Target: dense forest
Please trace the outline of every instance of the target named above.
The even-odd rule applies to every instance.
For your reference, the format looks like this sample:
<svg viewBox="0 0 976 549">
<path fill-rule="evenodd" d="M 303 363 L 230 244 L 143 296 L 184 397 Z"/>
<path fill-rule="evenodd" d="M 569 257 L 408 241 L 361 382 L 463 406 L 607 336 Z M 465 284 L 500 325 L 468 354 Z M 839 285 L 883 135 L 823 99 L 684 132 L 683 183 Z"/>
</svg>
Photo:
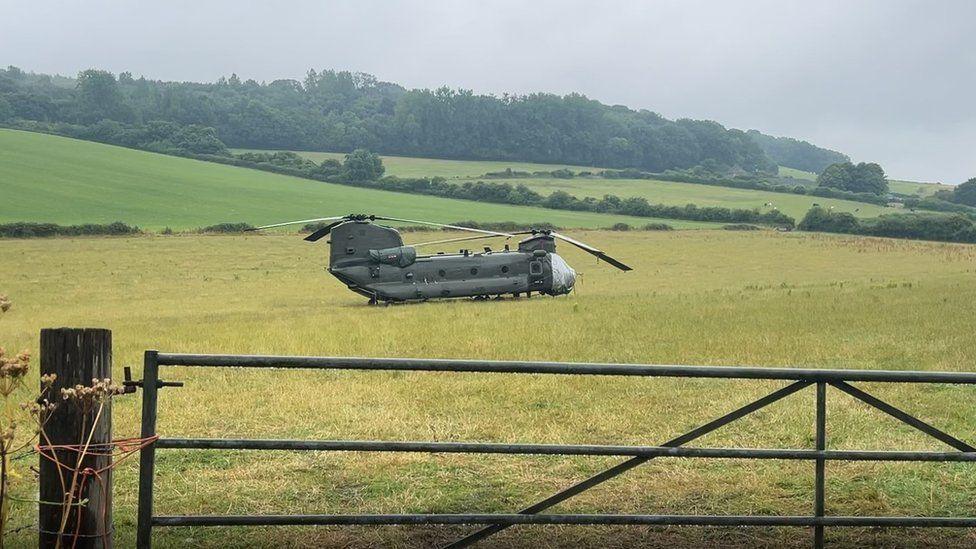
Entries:
<svg viewBox="0 0 976 549">
<path fill-rule="evenodd" d="M 259 83 L 232 75 L 213 83 L 165 82 L 96 70 L 85 70 L 75 78 L 29 73 L 15 67 L 0 70 L 0 124 L 155 150 L 210 154 L 226 153 L 225 146 L 244 148 L 343 151 L 365 148 L 383 153 L 443 158 L 512 160 L 643 169 L 651 172 L 705 166 L 716 172 L 773 173 L 777 164 L 815 172 L 847 157 L 800 141 L 726 128 L 715 122 L 689 119 L 669 120 L 653 112 L 606 105 L 578 94 L 479 95 L 464 89 L 409 90 L 362 73 L 311 70 L 304 79 Z"/>
<path fill-rule="evenodd" d="M 771 159 L 779 165 L 811 172 L 819 173 L 831 164 L 849 162 L 849 157 L 839 152 L 815 146 L 807 142 L 787 137 L 775 137 L 763 134 L 755 130 L 750 130 L 746 133 L 754 140 Z"/>
</svg>

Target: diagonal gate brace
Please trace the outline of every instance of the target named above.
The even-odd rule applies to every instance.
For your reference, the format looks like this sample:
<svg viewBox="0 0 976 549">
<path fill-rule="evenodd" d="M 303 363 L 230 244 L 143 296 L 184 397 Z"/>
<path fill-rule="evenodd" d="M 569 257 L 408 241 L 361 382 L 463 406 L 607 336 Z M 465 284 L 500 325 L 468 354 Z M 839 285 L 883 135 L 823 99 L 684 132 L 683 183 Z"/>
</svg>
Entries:
<svg viewBox="0 0 976 549">
<path fill-rule="evenodd" d="M 797 381 L 682 435 L 660 445 L 666 447 L 677 447 L 688 443 L 758 410 L 793 394 L 811 384 L 809 381 Z M 631 458 L 555 494 L 548 498 L 518 512 L 518 514 L 536 514 L 602 483 L 646 462 L 654 458 L 654 456 L 640 456 Z M 447 545 L 444 549 L 453 549 L 467 547 L 511 526 L 498 524 L 485 527 Z"/>
</svg>

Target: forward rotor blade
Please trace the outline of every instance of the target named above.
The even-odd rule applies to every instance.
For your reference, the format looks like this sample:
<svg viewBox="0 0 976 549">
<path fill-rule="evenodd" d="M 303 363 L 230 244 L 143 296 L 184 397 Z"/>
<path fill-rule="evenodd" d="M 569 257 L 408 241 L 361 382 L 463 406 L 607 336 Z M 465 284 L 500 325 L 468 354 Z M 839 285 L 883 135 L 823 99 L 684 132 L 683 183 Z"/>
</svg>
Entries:
<svg viewBox="0 0 976 549">
<path fill-rule="evenodd" d="M 510 237 L 514 235 L 508 233 L 471 228 L 467 227 L 452 225 L 424 221 L 396 218 L 388 217 L 374 216 L 373 219 L 382 220 L 395 221 L 441 227 L 478 233 L 499 236 Z"/>
<path fill-rule="evenodd" d="M 551 236 L 558 238 L 575 246 L 600 259 L 602 259 L 611 265 L 623 271 L 630 271 L 632 268 L 617 260 L 600 250 L 592 247 L 586 244 L 555 232 L 550 232 Z"/>
<path fill-rule="evenodd" d="M 346 218 L 346 216 L 341 216 L 339 217 L 332 217 L 311 219 L 294 221 L 272 224 L 248 229 L 248 231 L 253 231 L 283 226 L 299 224 L 304 224 L 316 222 L 340 220 Z"/>
<path fill-rule="evenodd" d="M 331 223 L 323 227 L 318 229 L 307 236 L 303 240 L 311 242 L 315 242 L 329 234 L 332 228 L 345 222 L 346 220 L 344 217 L 339 220 Z"/>
<path fill-rule="evenodd" d="M 479 235 L 475 236 L 463 237 L 432 241 L 425 242 L 414 244 L 410 244 L 410 246 L 415 247 L 456 242 L 492 238 L 499 237 L 502 235 Z M 506 240 L 511 237 L 505 237 Z"/>
</svg>

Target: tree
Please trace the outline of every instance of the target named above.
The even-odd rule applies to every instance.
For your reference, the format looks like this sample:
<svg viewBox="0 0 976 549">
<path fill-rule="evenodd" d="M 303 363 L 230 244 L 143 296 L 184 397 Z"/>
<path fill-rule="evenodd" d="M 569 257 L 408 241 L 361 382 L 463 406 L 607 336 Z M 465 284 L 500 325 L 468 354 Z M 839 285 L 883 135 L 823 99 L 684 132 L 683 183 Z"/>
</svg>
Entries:
<svg viewBox="0 0 976 549">
<path fill-rule="evenodd" d="M 952 192 L 952 201 L 958 203 L 976 207 L 976 177 L 974 177 L 956 187 Z"/>
<path fill-rule="evenodd" d="M 356 149 L 351 153 L 346 155 L 343 164 L 343 174 L 345 179 L 356 182 L 369 181 L 374 181 L 379 179 L 385 171 L 382 161 L 378 154 L 369 151 L 365 149 Z"/>
<path fill-rule="evenodd" d="M 853 179 L 853 170 L 854 166 L 849 162 L 839 162 L 828 166 L 818 175 L 817 180 L 818 186 L 834 188 L 847 190 L 851 186 Z"/>
<path fill-rule="evenodd" d="M 817 178 L 818 186 L 834 188 L 851 192 L 876 194 L 881 195 L 888 192 L 888 183 L 883 169 L 876 163 L 860 163 L 856 165 L 849 162 L 838 162 L 826 167 Z"/>
<path fill-rule="evenodd" d="M 111 72 L 93 69 L 89 69 L 79 73 L 76 86 L 78 93 L 79 118 L 87 122 L 93 122 L 103 119 L 124 120 L 123 97 L 119 90 L 115 77 Z"/>
<path fill-rule="evenodd" d="M 855 234 L 860 231 L 860 224 L 857 218 L 848 212 L 832 212 L 818 205 L 810 209 L 798 226 L 799 229 L 805 231 L 812 231 Z"/>
<path fill-rule="evenodd" d="M 855 166 L 855 189 L 849 189 L 855 192 L 866 192 L 879 195 L 884 194 L 888 192 L 888 182 L 884 171 L 880 165 L 876 163 L 860 163 Z"/>
<path fill-rule="evenodd" d="M 14 112 L 13 108 L 7 100 L 0 96 L 0 121 L 5 121 L 10 119 L 14 117 Z"/>
</svg>

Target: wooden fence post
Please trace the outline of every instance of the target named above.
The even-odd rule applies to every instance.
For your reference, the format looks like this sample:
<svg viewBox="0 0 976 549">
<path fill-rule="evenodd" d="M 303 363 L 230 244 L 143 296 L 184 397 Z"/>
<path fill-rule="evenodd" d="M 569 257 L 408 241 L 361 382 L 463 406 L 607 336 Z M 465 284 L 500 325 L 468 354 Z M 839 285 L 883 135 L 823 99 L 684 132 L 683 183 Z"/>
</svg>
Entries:
<svg viewBox="0 0 976 549">
<path fill-rule="evenodd" d="M 111 442 L 111 401 L 107 401 L 97 425 L 92 425 L 94 417 L 84 417 L 80 409 L 60 400 L 60 389 L 80 385 L 90 386 L 94 377 L 100 379 L 112 377 L 112 342 L 110 330 L 93 328 L 88 329 L 59 328 L 42 330 L 40 338 L 40 374 L 57 374 L 57 379 L 49 394 L 49 400 L 59 403 L 45 425 L 48 440 L 41 440 L 40 444 L 63 445 L 78 445 L 82 436 L 93 432 L 90 445 L 99 454 L 106 454 L 107 444 Z M 111 457 L 107 455 L 88 455 L 81 463 L 77 463 L 78 453 L 65 450 L 56 450 L 52 453 L 68 467 L 101 471 L 96 475 L 89 475 L 85 480 L 81 494 L 74 501 L 87 500 L 86 504 L 72 506 L 60 546 L 65 548 L 86 549 L 112 549 L 112 484 Z M 55 548 L 62 522 L 62 506 L 56 503 L 65 501 L 65 494 L 71 483 L 71 472 L 62 468 L 59 475 L 58 465 L 41 455 L 40 462 L 39 548 Z"/>
</svg>

